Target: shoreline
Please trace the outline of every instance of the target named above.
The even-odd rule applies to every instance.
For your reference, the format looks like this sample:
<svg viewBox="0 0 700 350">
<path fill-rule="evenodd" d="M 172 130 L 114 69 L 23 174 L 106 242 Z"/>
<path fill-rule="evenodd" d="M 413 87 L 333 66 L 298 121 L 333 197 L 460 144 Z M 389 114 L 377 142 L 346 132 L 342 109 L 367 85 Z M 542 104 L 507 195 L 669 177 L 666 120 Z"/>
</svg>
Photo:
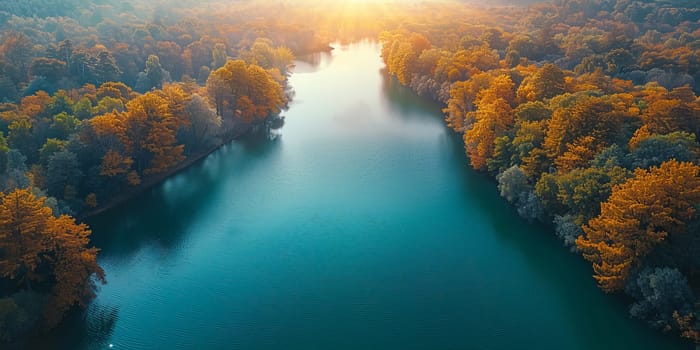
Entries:
<svg viewBox="0 0 700 350">
<path fill-rule="evenodd" d="M 121 194 L 111 197 L 104 205 L 100 205 L 87 211 L 73 215 L 77 222 L 83 223 L 88 219 L 108 211 L 125 203 L 173 176 L 202 160 L 223 146 L 228 144 L 244 136 L 255 129 L 255 125 L 243 123 L 238 130 L 233 130 L 229 136 L 223 136 L 220 142 L 202 152 L 187 158 L 183 162 L 172 168 L 164 172 L 145 179 L 140 185 L 124 190 Z M 314 48 L 308 53 L 303 55 L 325 52 L 332 52 L 335 48 L 328 44 L 324 44 Z M 283 88 L 287 88 L 286 83 Z"/>
<path fill-rule="evenodd" d="M 186 158 L 183 162 L 172 168 L 162 173 L 150 177 L 142 182 L 139 186 L 133 187 L 124 191 L 119 195 L 111 197 L 106 203 L 76 216 L 76 220 L 80 223 L 85 223 L 85 220 L 103 213 L 115 208 L 142 194 L 171 177 L 187 169 L 205 158 L 222 147 L 248 134 L 254 127 L 250 125 L 245 125 L 239 130 L 232 132 L 230 136 L 222 137 L 222 141 L 202 152 L 198 153 Z"/>
</svg>

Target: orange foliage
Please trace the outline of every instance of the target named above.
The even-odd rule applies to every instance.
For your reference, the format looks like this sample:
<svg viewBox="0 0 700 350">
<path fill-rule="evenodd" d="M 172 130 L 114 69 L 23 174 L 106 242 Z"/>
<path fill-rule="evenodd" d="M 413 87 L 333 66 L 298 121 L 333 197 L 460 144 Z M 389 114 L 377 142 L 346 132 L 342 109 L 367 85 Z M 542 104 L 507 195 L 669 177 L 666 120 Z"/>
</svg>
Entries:
<svg viewBox="0 0 700 350">
<path fill-rule="evenodd" d="M 684 232 L 686 222 L 694 216 L 696 203 L 700 202 L 700 179 L 698 175 L 700 168 L 692 163 L 680 163 L 676 161 L 664 162 L 660 167 L 653 167 L 649 170 L 637 169 L 634 177 L 623 184 L 616 186 L 607 202 L 601 204 L 601 214 L 590 220 L 584 228 L 585 236 L 580 236 L 576 242 L 578 248 L 582 251 L 585 258 L 593 263 L 594 277 L 604 291 L 611 292 L 621 290 L 630 271 L 634 267 L 658 244 L 671 234 L 680 234 Z"/>
</svg>

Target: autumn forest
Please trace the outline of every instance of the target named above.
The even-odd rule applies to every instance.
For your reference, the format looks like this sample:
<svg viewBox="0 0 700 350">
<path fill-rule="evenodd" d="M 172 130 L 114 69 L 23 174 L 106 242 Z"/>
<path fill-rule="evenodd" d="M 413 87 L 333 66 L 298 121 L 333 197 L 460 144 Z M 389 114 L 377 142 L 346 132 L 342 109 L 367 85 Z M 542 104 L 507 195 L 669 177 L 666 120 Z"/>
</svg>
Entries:
<svg viewBox="0 0 700 350">
<path fill-rule="evenodd" d="M 110 278 L 99 261 L 102 247 L 90 239 L 103 233 L 89 227 L 90 218 L 122 206 L 228 144 L 257 133 L 267 134 L 295 120 L 282 116 L 296 104 L 295 66 L 310 56 L 336 51 L 335 46 L 367 41 L 381 45 L 382 75 L 443 112 L 441 121 L 463 144 L 461 161 L 485 178 L 523 221 L 557 237 L 563 249 L 587 263 L 593 285 L 620 304 L 645 331 L 682 339 L 683 345 L 700 344 L 700 142 L 700 7 L 692 0 L 577 0 L 492 2 L 440 1 L 188 1 L 29 0 L 0 2 L 0 342 L 21 347 L 26 341 L 65 327 L 65 319 L 84 313 Z M 344 100 L 330 93 L 323 99 Z M 420 210 L 422 201 L 410 205 Z"/>
</svg>

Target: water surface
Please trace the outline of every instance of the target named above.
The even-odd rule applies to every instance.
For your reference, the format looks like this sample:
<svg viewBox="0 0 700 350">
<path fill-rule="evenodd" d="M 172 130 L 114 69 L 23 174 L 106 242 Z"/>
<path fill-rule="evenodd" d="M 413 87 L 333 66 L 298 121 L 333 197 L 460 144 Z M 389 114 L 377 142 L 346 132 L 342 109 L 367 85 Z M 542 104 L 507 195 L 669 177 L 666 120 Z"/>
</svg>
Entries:
<svg viewBox="0 0 700 350">
<path fill-rule="evenodd" d="M 123 206 L 91 220 L 95 244 L 102 249 L 99 259 L 109 279 L 84 317 L 75 320 L 44 341 L 62 349 L 158 349 L 678 349 L 690 346 L 649 330 L 642 324 L 628 319 L 624 303 L 597 290 L 588 265 L 562 247 L 547 228 L 525 223 L 498 195 L 494 182 L 468 169 L 460 139 L 444 126 L 439 108 L 413 95 L 383 73 L 378 45 L 361 43 L 316 56 L 310 63 L 299 62 L 290 82 L 297 93 L 276 138 L 256 134 L 219 149 L 205 160 Z"/>
</svg>

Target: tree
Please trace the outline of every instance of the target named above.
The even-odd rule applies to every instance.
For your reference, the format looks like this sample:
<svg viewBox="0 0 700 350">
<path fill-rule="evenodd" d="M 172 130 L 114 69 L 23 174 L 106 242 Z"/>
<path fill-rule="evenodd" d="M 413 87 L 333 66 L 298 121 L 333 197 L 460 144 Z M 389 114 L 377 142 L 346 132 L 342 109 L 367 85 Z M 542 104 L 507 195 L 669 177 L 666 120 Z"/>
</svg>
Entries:
<svg viewBox="0 0 700 350">
<path fill-rule="evenodd" d="M 502 197 L 506 199 L 509 203 L 514 203 L 518 200 L 522 193 L 531 189 L 528 183 L 528 179 L 524 172 L 517 166 L 513 166 L 499 174 L 496 178 L 498 182 L 498 188 Z"/>
<path fill-rule="evenodd" d="M 582 224 L 589 219 L 599 214 L 600 210 L 600 203 L 606 201 L 610 195 L 613 187 L 628 180 L 629 175 L 626 169 L 619 167 L 601 168 L 589 167 L 587 168 L 579 168 L 566 173 L 560 173 L 556 174 L 557 200 L 560 204 L 567 208 L 567 212 L 574 217 L 577 224 Z"/>
<path fill-rule="evenodd" d="M 511 107 L 508 101 L 512 98 L 513 81 L 506 75 L 501 75 L 493 80 L 489 88 L 480 92 L 476 102 L 477 110 L 475 114 L 475 122 L 473 127 L 464 134 L 465 149 L 470 159 L 472 166 L 477 170 L 482 170 L 487 164 L 487 160 L 492 157 L 494 149 L 494 143 L 495 139 L 503 134 L 507 129 L 511 127 L 514 121 Z"/>
<path fill-rule="evenodd" d="M 62 61 L 54 59 L 48 58 L 36 58 L 31 62 L 29 69 L 29 73 L 34 76 L 38 76 L 46 78 L 49 82 L 53 83 L 57 82 L 60 78 L 64 76 L 66 72 L 66 63 Z"/>
<path fill-rule="evenodd" d="M 184 72 L 184 63 L 181 55 L 182 49 L 177 43 L 170 41 L 159 41 L 157 44 L 157 55 L 160 60 L 164 70 L 168 71 L 174 79 L 181 79 Z"/>
<path fill-rule="evenodd" d="M 72 41 L 69 38 L 60 42 L 57 47 L 56 54 L 57 58 L 65 63 L 70 68 L 72 55 L 74 50 Z"/>
<path fill-rule="evenodd" d="M 619 104 L 609 97 L 595 97 L 584 95 L 572 96 L 574 100 L 570 106 L 560 107 L 555 110 L 551 119 L 544 142 L 544 148 L 549 158 L 553 160 L 557 158 L 567 150 L 567 144 L 574 142 L 576 138 L 590 136 L 595 139 L 586 141 L 587 144 L 593 144 L 601 148 L 611 143 L 619 136 L 627 110 L 625 104 Z"/>
<path fill-rule="evenodd" d="M 207 91 L 207 95 L 215 108 L 217 115 L 222 116 L 227 108 L 231 100 L 231 95 L 228 82 L 232 80 L 231 74 L 232 73 L 225 69 L 218 69 L 210 73 L 206 82 Z"/>
<path fill-rule="evenodd" d="M 15 149 L 10 149 L 7 153 L 7 162 L 5 179 L 2 189 L 3 191 L 12 190 L 18 188 L 25 188 L 29 186 L 30 182 L 27 176 L 27 168 L 26 164 L 27 158 L 19 151 Z"/>
<path fill-rule="evenodd" d="M 647 168 L 651 166 L 657 166 L 666 161 L 673 159 L 680 161 L 691 161 L 696 158 L 700 147 L 696 141 L 695 135 L 680 131 L 676 131 L 665 135 L 651 135 L 641 140 L 637 141 L 632 152 L 628 156 L 628 160 L 631 168 Z"/>
<path fill-rule="evenodd" d="M 41 262 L 40 254 L 48 249 L 49 243 L 46 234 L 50 228 L 50 222 L 53 217 L 51 209 L 43 205 L 44 199 L 38 199 L 27 189 L 18 189 L 6 195 L 0 196 L 0 249 L 3 253 L 3 258 L 0 262 L 0 276 L 24 283 L 26 289 L 31 289 L 31 281 L 37 281 L 41 277 L 34 272 Z"/>
<path fill-rule="evenodd" d="M 155 55 L 149 55 L 146 62 L 146 66 L 144 71 L 149 84 L 151 88 L 161 88 L 164 81 L 166 77 L 166 74 L 160 63 L 159 57 Z"/>
<path fill-rule="evenodd" d="M 293 65 L 294 57 L 293 53 L 287 47 L 280 47 L 274 48 L 270 40 L 258 38 L 251 46 L 249 50 L 244 50 L 240 53 L 240 57 L 248 63 L 255 64 L 265 69 L 277 69 L 283 74 L 287 73 L 289 68 Z"/>
<path fill-rule="evenodd" d="M 100 175 L 112 177 L 129 172 L 134 161 L 129 157 L 127 157 L 114 150 L 110 149 L 104 156 L 102 159 L 102 163 L 100 167 Z"/>
<path fill-rule="evenodd" d="M 218 43 L 214 45 L 212 52 L 212 61 L 211 66 L 214 70 L 218 69 L 222 67 L 226 64 L 228 55 L 227 56 L 227 51 L 226 46 L 222 43 Z"/>
<path fill-rule="evenodd" d="M 246 122 L 259 122 L 264 121 L 270 116 L 279 113 L 286 102 L 285 96 L 281 85 L 273 79 L 269 72 L 254 64 L 247 64 L 241 60 L 229 60 L 224 66 L 212 72 L 207 82 L 207 92 L 210 99 L 215 106 L 219 115 L 224 116 L 240 114 Z"/>
<path fill-rule="evenodd" d="M 33 125 L 29 119 L 24 118 L 13 121 L 8 127 L 9 130 L 7 140 L 11 148 L 17 149 L 24 155 L 32 160 L 36 160 L 37 147 L 35 138 L 33 134 Z"/>
<path fill-rule="evenodd" d="M 555 234 L 563 241 L 565 246 L 569 247 L 572 251 L 576 251 L 576 241 L 578 237 L 584 234 L 584 232 L 579 224 L 576 223 L 574 217 L 570 215 L 563 215 L 565 216 L 555 215 L 553 222 L 555 226 Z"/>
<path fill-rule="evenodd" d="M 4 39 L 0 45 L 0 55 L 6 62 L 10 62 L 14 65 L 16 65 L 19 72 L 26 73 L 28 65 L 30 64 L 31 60 L 32 43 L 29 37 L 24 34 L 16 32 L 10 32 L 4 36 Z M 21 81 L 25 81 L 24 77 Z"/>
<path fill-rule="evenodd" d="M 83 174 L 80 168 L 80 164 L 75 153 L 65 150 L 54 153 L 49 159 L 47 169 L 47 189 L 49 194 L 58 198 L 73 199 L 66 195 L 68 185 L 75 189 L 81 181 Z"/>
<path fill-rule="evenodd" d="M 51 102 L 49 103 L 48 108 L 53 115 L 58 114 L 64 112 L 72 115 L 73 111 L 74 102 L 65 90 L 58 90 L 51 98 Z"/>
<path fill-rule="evenodd" d="M 645 320 L 653 327 L 660 329 L 679 328 L 676 321 L 677 315 L 690 315 L 693 311 L 693 295 L 687 280 L 678 269 L 665 267 L 665 268 L 644 269 L 631 284 L 631 293 L 637 300 L 630 308 L 630 314 L 635 318 Z"/>
<path fill-rule="evenodd" d="M 92 116 L 92 105 L 91 101 L 87 98 L 83 97 L 76 102 L 73 106 L 73 112 L 76 117 L 81 120 L 87 119 Z"/>
<path fill-rule="evenodd" d="M 551 98 L 565 92 L 564 87 L 564 72 L 552 63 L 546 64 L 534 74 L 525 79 L 517 90 L 517 96 L 522 101 L 536 101 Z"/>
<path fill-rule="evenodd" d="M 485 73 L 481 73 L 471 77 L 469 80 L 455 82 L 450 89 L 450 97 L 447 103 L 447 107 L 443 110 L 447 115 L 446 119 L 448 126 L 459 132 L 463 132 L 471 128 L 474 121 L 469 117 L 475 109 L 474 102 L 479 92 L 484 89 L 488 88 L 493 78 L 490 74 Z"/>
<path fill-rule="evenodd" d="M 543 207 L 538 197 L 534 194 L 532 186 L 529 183 L 527 175 L 517 166 L 512 166 L 501 173 L 497 176 L 498 186 L 501 196 L 516 206 L 519 215 L 525 219 L 532 220 L 541 218 L 543 214 Z"/>
<path fill-rule="evenodd" d="M 177 144 L 176 133 L 179 127 L 178 122 L 169 107 L 168 101 L 155 92 L 149 92 L 130 101 L 127 105 L 127 112 L 118 115 L 122 120 L 124 132 L 121 136 L 121 142 L 132 155 L 139 173 L 151 174 L 163 172 L 184 159 L 183 152 L 185 146 Z"/>
<path fill-rule="evenodd" d="M 51 221 L 52 230 L 50 234 L 53 238 L 50 248 L 54 260 L 53 273 L 55 282 L 49 302 L 50 307 L 46 311 L 46 320 L 49 325 L 56 325 L 70 308 L 74 306 L 85 307 L 94 296 L 96 282 L 105 283 L 105 276 L 104 272 L 97 262 L 97 248 L 88 248 L 90 232 L 86 224 L 77 224 L 73 219 L 65 214 Z"/>
<path fill-rule="evenodd" d="M 100 85 L 106 82 L 117 81 L 122 73 L 113 56 L 109 51 L 100 51 L 97 55 L 93 73 L 95 80 L 96 85 Z"/>
<path fill-rule="evenodd" d="M 60 139 L 66 139 L 75 132 L 80 122 L 76 117 L 65 112 L 61 112 L 61 113 L 54 115 L 53 120 L 50 126 L 51 131 L 53 136 Z"/>
<path fill-rule="evenodd" d="M 699 168 L 691 163 L 680 163 L 676 161 L 669 161 L 649 170 L 637 169 L 634 178 L 614 188 L 608 201 L 601 204 L 601 214 L 590 220 L 584 228 L 586 235 L 578 238 L 576 243 L 586 259 L 593 263 L 594 277 L 604 291 L 611 292 L 621 290 L 631 270 L 639 266 L 640 262 L 656 245 L 665 240 L 668 235 L 683 233 L 686 224 L 695 214 L 695 206 L 700 200 L 700 180 L 698 176 Z"/>
<path fill-rule="evenodd" d="M 700 113 L 700 105 L 696 102 L 694 93 L 683 87 L 674 89 L 671 93 L 663 88 L 649 84 L 642 92 L 646 107 L 642 112 L 642 120 L 651 133 L 660 134 L 666 134 L 678 131 L 683 131 L 696 134 L 700 133 L 700 122 L 697 117 Z"/>
<path fill-rule="evenodd" d="M 557 167 L 558 171 L 563 172 L 567 172 L 577 168 L 582 168 L 588 166 L 590 162 L 602 148 L 602 145 L 596 144 L 594 137 L 587 135 L 578 138 L 566 145 L 566 151 L 561 155 L 555 159 L 554 163 Z"/>
<path fill-rule="evenodd" d="M 186 113 L 190 122 L 188 126 L 182 129 L 181 134 L 189 153 L 192 150 L 196 151 L 210 147 L 217 143 L 217 137 L 220 132 L 220 128 L 222 123 L 221 117 L 216 114 L 216 111 L 210 108 L 204 97 L 198 95 L 193 95 L 189 103 L 186 108 Z"/>
<path fill-rule="evenodd" d="M 517 122 L 534 122 L 538 121 L 547 120 L 551 118 L 552 112 L 547 105 L 540 101 L 536 101 L 532 102 L 528 102 L 518 105 L 514 112 Z"/>
<path fill-rule="evenodd" d="M 50 158 L 52 156 L 56 153 L 64 150 L 67 144 L 66 141 L 53 138 L 49 138 L 44 145 L 40 148 L 39 153 L 39 158 L 40 162 L 43 166 L 47 166 Z"/>
<path fill-rule="evenodd" d="M 40 281 L 50 281 L 52 285 L 50 292 L 50 300 L 45 310 L 45 319 L 48 325 L 52 326 L 58 323 L 68 309 L 76 305 L 84 306 L 94 295 L 95 281 L 104 282 L 104 272 L 96 261 L 97 248 L 88 248 L 90 231 L 85 224 L 78 224 L 69 216 L 54 217 L 50 208 L 45 205 L 46 197 L 37 198 L 29 189 L 18 189 L 6 195 L 0 195 L 0 250 L 3 254 L 0 263 L 0 276 L 22 283 L 24 290 L 32 290 L 31 282 Z"/>
</svg>

